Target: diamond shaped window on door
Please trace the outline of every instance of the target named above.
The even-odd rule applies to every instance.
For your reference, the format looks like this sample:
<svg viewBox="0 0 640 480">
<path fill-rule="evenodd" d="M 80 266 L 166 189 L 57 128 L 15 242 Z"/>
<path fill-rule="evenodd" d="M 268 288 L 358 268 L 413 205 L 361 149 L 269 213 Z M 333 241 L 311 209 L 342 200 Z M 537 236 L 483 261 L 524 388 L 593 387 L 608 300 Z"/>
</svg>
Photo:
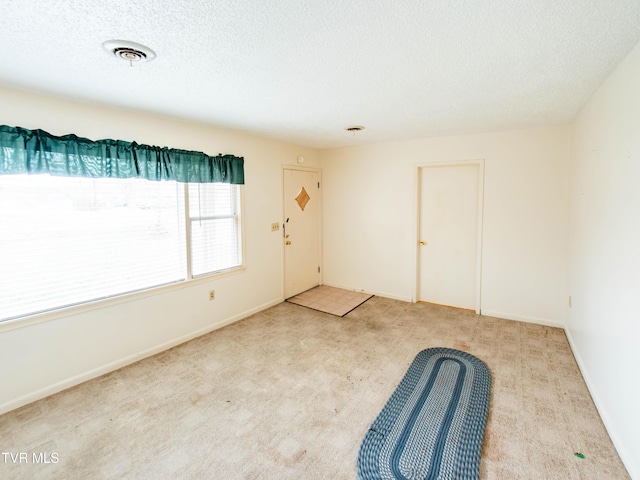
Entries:
<svg viewBox="0 0 640 480">
<path fill-rule="evenodd" d="M 297 196 L 296 195 L 295 201 L 297 202 L 301 209 L 303 211 L 308 202 L 309 202 L 310 198 L 307 192 L 303 186 L 301 190 Z"/>
</svg>

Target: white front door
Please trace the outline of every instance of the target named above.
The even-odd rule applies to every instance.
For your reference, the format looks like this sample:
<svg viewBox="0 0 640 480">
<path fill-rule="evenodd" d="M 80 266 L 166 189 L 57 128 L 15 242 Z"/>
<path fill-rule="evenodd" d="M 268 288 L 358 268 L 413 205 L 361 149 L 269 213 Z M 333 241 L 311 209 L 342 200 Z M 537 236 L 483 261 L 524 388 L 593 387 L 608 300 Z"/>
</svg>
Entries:
<svg viewBox="0 0 640 480">
<path fill-rule="evenodd" d="M 285 168 L 283 181 L 284 201 L 284 257 L 285 299 L 319 285 L 320 280 L 320 198 L 319 171 L 300 170 Z"/>
<path fill-rule="evenodd" d="M 481 216 L 482 168 L 480 163 L 463 162 L 458 164 L 439 164 L 435 166 L 423 166 L 420 170 L 420 180 L 419 273 L 419 283 L 418 300 L 474 310 L 479 314 L 480 222 Z"/>
</svg>

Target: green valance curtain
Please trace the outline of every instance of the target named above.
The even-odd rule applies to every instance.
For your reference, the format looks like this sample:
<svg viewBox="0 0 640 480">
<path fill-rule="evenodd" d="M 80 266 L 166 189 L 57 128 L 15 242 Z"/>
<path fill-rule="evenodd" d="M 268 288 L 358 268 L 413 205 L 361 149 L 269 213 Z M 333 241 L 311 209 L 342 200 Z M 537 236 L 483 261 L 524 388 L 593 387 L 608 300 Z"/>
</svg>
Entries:
<svg viewBox="0 0 640 480">
<path fill-rule="evenodd" d="M 200 152 L 145 145 L 118 140 L 109 139 L 94 141 L 74 135 L 54 136 L 42 130 L 30 130 L 22 128 L 0 125 L 0 174 L 33 174 L 44 173 L 56 176 L 103 178 L 141 178 L 154 181 L 171 180 L 187 183 L 219 183 L 244 184 L 244 158 L 231 155 L 220 155 L 212 157 Z"/>
</svg>

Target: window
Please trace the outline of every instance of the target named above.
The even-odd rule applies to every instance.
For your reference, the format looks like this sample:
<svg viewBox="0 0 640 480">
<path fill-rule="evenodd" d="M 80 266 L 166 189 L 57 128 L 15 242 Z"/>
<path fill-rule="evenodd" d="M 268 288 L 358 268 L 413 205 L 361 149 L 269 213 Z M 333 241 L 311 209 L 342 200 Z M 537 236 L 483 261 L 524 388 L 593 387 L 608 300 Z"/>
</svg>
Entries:
<svg viewBox="0 0 640 480">
<path fill-rule="evenodd" d="M 191 270 L 193 276 L 199 276 L 212 272 L 231 268 L 240 264 L 241 259 L 239 219 L 239 199 L 237 186 L 228 184 L 189 184 L 188 188 L 191 249 Z"/>
<path fill-rule="evenodd" d="M 46 175 L 2 175 L 0 182 L 0 321 L 182 281 L 236 267 L 242 264 L 239 186 L 219 183 L 185 184 L 174 181 L 155 181 L 132 179 L 55 177 Z"/>
</svg>

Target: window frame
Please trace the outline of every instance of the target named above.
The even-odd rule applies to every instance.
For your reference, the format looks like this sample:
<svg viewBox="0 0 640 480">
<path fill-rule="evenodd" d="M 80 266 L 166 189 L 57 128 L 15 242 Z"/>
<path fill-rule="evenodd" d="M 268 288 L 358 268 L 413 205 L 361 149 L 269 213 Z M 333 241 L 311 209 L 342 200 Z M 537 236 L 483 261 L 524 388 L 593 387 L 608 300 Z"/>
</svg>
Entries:
<svg viewBox="0 0 640 480">
<path fill-rule="evenodd" d="M 245 251 L 244 246 L 243 209 L 243 195 L 244 189 L 239 185 L 229 185 L 233 188 L 236 188 L 234 213 L 223 215 L 208 215 L 195 217 L 191 215 L 189 195 L 189 186 L 194 184 L 184 183 L 184 214 L 186 243 L 185 247 L 186 259 L 186 278 L 192 280 L 207 277 L 238 268 L 244 266 Z M 219 219 L 235 219 L 236 233 L 239 238 L 238 242 L 240 261 L 239 265 L 226 268 L 210 272 L 206 272 L 199 274 L 193 274 L 193 260 L 192 245 L 193 241 L 192 232 L 192 225 L 194 221 L 202 220 L 206 221 Z"/>
<path fill-rule="evenodd" d="M 191 245 L 190 226 L 191 220 L 189 215 L 188 192 L 189 183 L 176 182 L 182 189 L 183 214 L 185 225 L 185 247 L 183 252 L 187 257 L 185 279 L 167 284 L 152 286 L 134 291 L 117 294 L 109 297 L 91 300 L 68 306 L 55 307 L 50 310 L 28 314 L 21 316 L 0 321 L 0 333 L 11 330 L 66 317 L 87 313 L 132 301 L 136 301 L 209 282 L 246 271 L 246 255 L 244 230 L 244 184 L 234 184 L 233 187 L 237 188 L 237 232 L 239 236 L 239 247 L 240 263 L 236 266 L 194 276 L 191 271 Z"/>
</svg>

